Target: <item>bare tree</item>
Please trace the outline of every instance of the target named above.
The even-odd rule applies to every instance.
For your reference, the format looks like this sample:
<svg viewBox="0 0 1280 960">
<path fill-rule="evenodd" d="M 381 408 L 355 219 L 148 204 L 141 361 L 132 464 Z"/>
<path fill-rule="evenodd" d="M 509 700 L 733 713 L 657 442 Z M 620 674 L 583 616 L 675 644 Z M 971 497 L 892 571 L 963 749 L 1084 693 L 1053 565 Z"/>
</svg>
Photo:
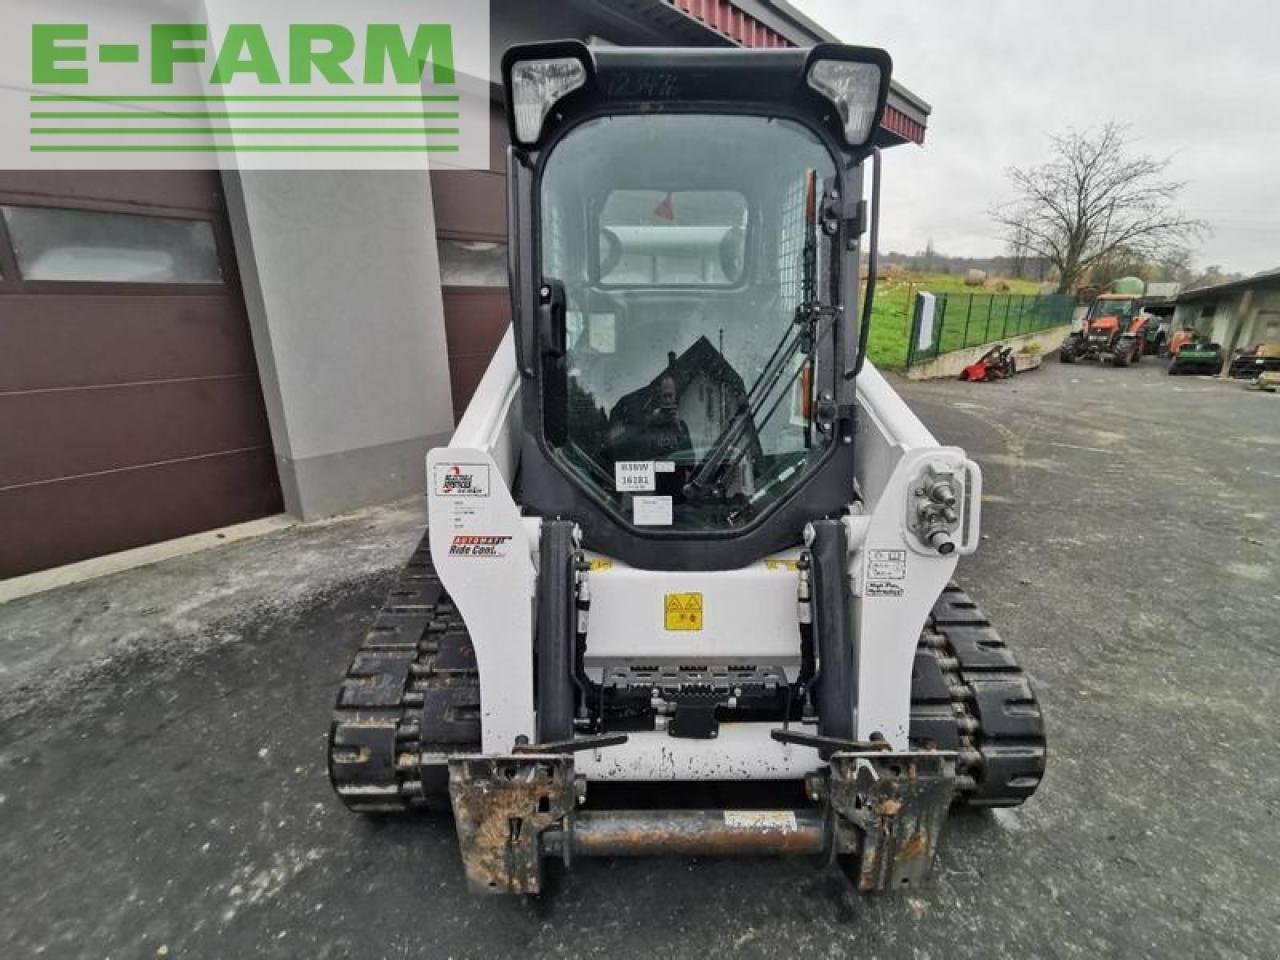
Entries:
<svg viewBox="0 0 1280 960">
<path fill-rule="evenodd" d="M 1175 281 L 1187 286 L 1193 277 L 1191 255 L 1190 251 L 1183 247 L 1171 247 L 1163 256 L 1159 262 L 1162 278 L 1167 281 Z"/>
<path fill-rule="evenodd" d="M 1045 165 L 1029 168 L 1010 168 L 1007 173 L 1018 197 L 991 209 L 990 215 L 1005 230 L 1008 242 L 1017 242 L 1058 269 L 1060 292 L 1069 292 L 1091 266 L 1122 249 L 1135 258 L 1158 259 L 1168 248 L 1203 230 L 1205 225 L 1173 209 L 1173 202 L 1184 184 L 1163 178 L 1170 160 L 1129 154 L 1130 141 L 1125 126 L 1112 122 L 1095 131 L 1072 131 L 1052 138 L 1053 156 Z"/>
<path fill-rule="evenodd" d="M 1141 254 L 1127 247 L 1120 247 L 1094 260 L 1088 270 L 1088 280 L 1090 285 L 1105 288 L 1116 279 L 1123 277 L 1137 277 L 1145 281 L 1153 279 L 1158 272 L 1158 266 Z"/>
<path fill-rule="evenodd" d="M 1220 265 L 1215 264 L 1208 266 L 1188 283 L 1189 288 L 1200 288 L 1238 280 L 1246 278 L 1243 273 L 1225 271 Z"/>
<path fill-rule="evenodd" d="M 1026 269 L 1029 249 L 1027 232 L 1025 226 L 1019 225 L 1007 229 L 1006 246 L 1008 255 L 1011 261 L 1011 271 L 1014 277 L 1023 280 Z"/>
</svg>

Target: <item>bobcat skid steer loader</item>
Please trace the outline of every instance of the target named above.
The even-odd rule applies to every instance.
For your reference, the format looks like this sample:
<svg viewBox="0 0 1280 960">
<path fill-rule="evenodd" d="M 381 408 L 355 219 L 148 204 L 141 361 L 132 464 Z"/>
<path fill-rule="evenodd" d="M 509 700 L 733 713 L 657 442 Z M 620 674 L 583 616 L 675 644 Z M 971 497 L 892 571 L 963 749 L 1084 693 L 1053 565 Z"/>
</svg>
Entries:
<svg viewBox="0 0 1280 960">
<path fill-rule="evenodd" d="M 859 249 L 867 231 L 875 254 L 879 154 L 874 144 L 892 69 L 884 51 L 839 45 L 770 51 L 603 48 L 560 42 L 511 48 L 502 63 L 512 143 L 508 156 L 509 270 L 514 321 L 449 444 L 428 454 L 430 531 L 370 631 L 339 691 L 330 737 L 330 774 L 337 793 L 353 811 L 379 813 L 450 803 L 469 884 L 480 893 L 538 893 L 545 859 L 642 855 L 798 854 L 844 865 L 861 890 L 908 889 L 927 876 L 952 805 L 1017 806 L 1036 790 L 1046 761 L 1040 710 L 1025 675 L 971 599 L 950 583 L 958 559 L 978 546 L 982 474 L 961 449 L 939 445 L 872 365 L 864 362 L 871 293 L 859 304 Z M 734 803 L 696 807 L 679 796 L 734 796 Z M 760 801 L 759 781 L 773 781 L 786 802 Z"/>
</svg>

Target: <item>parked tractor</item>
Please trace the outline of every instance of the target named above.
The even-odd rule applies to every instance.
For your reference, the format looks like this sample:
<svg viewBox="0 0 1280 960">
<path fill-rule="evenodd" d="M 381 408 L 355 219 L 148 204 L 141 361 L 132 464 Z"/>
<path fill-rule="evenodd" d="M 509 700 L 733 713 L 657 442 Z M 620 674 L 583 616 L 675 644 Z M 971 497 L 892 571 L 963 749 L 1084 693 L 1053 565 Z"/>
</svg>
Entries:
<svg viewBox="0 0 1280 960">
<path fill-rule="evenodd" d="M 959 559 L 980 545 L 981 469 L 960 448 L 940 445 L 865 356 L 876 270 L 880 152 L 873 142 L 888 93 L 891 61 L 883 50 L 829 44 L 803 50 L 641 49 L 559 42 L 513 47 L 502 60 L 508 118 L 509 268 L 514 320 L 448 445 L 428 453 L 429 532 L 374 622 L 341 686 L 331 724 L 329 770 L 336 793 L 352 810 L 375 815 L 441 805 L 451 808 L 468 883 L 478 893 L 538 893 L 547 858 L 569 865 L 589 856 L 803 855 L 846 866 L 860 890 L 910 890 L 927 876 L 952 807 L 1018 806 L 1035 792 L 1045 767 L 1044 724 L 1031 684 L 983 612 L 952 580 Z M 679 788 L 714 782 L 725 806 L 693 807 Z M 869 233 L 869 289 L 860 297 L 859 253 Z M 766 798 L 733 788 L 774 783 Z"/>
<path fill-rule="evenodd" d="M 1062 363 L 1072 363 L 1082 360 L 1106 361 L 1119 368 L 1138 362 L 1147 348 L 1147 326 L 1155 323 L 1155 318 L 1141 309 L 1141 297 L 1122 293 L 1110 293 L 1098 296 L 1092 303 L 1080 329 L 1070 333 L 1060 348 L 1059 358 Z"/>
</svg>

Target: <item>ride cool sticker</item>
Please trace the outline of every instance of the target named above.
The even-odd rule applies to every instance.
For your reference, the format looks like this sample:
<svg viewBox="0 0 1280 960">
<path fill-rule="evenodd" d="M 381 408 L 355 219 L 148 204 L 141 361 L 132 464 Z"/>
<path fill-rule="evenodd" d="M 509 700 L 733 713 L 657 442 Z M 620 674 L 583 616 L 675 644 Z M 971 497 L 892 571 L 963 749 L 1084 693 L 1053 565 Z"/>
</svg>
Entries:
<svg viewBox="0 0 1280 960">
<path fill-rule="evenodd" d="M 449 556 L 454 557 L 495 558 L 505 557 L 513 537 L 502 535 L 455 535 L 450 545 Z"/>
</svg>

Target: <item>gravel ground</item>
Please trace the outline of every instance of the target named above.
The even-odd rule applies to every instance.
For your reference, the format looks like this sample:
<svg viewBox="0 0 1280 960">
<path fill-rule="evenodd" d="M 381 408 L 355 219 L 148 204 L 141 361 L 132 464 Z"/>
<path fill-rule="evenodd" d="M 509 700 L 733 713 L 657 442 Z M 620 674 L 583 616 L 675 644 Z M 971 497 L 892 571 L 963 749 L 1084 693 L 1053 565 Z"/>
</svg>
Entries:
<svg viewBox="0 0 1280 960">
<path fill-rule="evenodd" d="M 404 506 L 330 524 L 296 529 L 0 606 L 0 957 L 497 957 L 650 955 L 668 957 L 1275 957 L 1280 913 L 1280 782 L 1275 777 L 1280 578 L 1275 539 L 1280 510 L 1280 398 L 1197 378 L 1171 379 L 1150 359 L 1129 370 L 1051 365 L 1005 385 L 903 384 L 905 396 L 942 441 L 967 447 L 987 474 L 983 550 L 961 564 L 960 579 L 999 626 L 1034 678 L 1050 725 L 1050 771 L 1039 794 L 1022 809 L 954 817 L 932 887 L 909 896 L 859 897 L 840 879 L 799 860 L 590 861 L 554 879 L 540 899 L 475 899 L 466 892 L 449 821 L 428 818 L 367 820 L 345 813 L 329 794 L 323 740 L 335 684 L 392 575 L 421 534 L 421 508 Z"/>
</svg>

